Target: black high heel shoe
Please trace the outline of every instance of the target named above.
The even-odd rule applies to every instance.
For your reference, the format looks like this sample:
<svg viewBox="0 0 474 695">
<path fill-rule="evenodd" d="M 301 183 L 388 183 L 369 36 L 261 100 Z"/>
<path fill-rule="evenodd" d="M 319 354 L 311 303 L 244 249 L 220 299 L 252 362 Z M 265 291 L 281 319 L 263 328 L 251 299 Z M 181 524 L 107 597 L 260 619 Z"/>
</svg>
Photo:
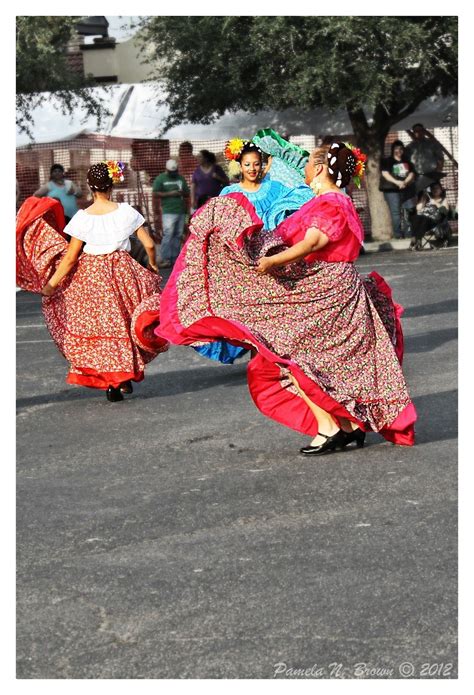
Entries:
<svg viewBox="0 0 474 695">
<path fill-rule="evenodd" d="M 305 455 L 320 455 L 329 451 L 333 451 L 338 448 L 343 449 L 346 445 L 346 441 L 345 434 L 342 430 L 338 430 L 334 435 L 330 436 L 324 434 L 320 432 L 318 434 L 325 438 L 326 440 L 322 445 L 302 447 L 299 452 Z"/>
<path fill-rule="evenodd" d="M 133 389 L 132 382 L 129 380 L 126 381 L 121 383 L 119 387 L 120 390 L 122 394 L 129 394 L 133 393 Z"/>
<path fill-rule="evenodd" d="M 116 388 L 112 386 L 109 386 L 106 392 L 106 396 L 108 401 L 113 402 L 123 401 L 124 397 L 120 389 L 121 388 Z"/>
<path fill-rule="evenodd" d="M 356 441 L 357 448 L 363 448 L 365 441 L 366 433 L 359 428 L 358 428 L 350 432 L 343 432 L 345 438 L 345 442 L 344 446 L 346 446 L 354 441 Z"/>
</svg>

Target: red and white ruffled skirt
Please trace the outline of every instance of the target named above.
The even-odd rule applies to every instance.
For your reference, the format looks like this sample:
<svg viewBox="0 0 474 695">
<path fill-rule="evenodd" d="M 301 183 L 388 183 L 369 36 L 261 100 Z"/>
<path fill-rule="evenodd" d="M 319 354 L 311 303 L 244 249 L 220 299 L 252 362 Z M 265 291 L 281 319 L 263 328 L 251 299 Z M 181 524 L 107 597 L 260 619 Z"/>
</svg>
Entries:
<svg viewBox="0 0 474 695">
<path fill-rule="evenodd" d="M 160 353 L 168 349 L 168 341 L 156 336 L 153 331 L 159 323 L 160 297 L 159 276 L 142 267 L 126 251 L 117 251 L 100 257 L 82 253 L 75 268 L 64 278 L 53 296 L 43 297 L 42 308 L 46 324 L 57 347 L 71 365 L 66 382 L 106 390 L 109 385 L 116 387 L 125 380 L 141 381 L 144 377 L 144 366 Z M 17 226 L 17 285 L 23 289 L 38 293 L 54 272 L 67 247 L 66 239 L 43 216 L 31 222 Z"/>
</svg>

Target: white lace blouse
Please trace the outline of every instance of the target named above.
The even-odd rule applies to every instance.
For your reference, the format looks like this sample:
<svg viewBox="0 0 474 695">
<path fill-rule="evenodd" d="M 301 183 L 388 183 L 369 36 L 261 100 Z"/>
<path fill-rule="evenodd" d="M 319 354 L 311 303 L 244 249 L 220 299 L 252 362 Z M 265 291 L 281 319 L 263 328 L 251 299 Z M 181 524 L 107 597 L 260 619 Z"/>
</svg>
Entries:
<svg viewBox="0 0 474 695">
<path fill-rule="evenodd" d="M 82 241 L 86 242 L 82 252 L 94 255 L 102 255 L 111 253 L 116 250 L 130 251 L 131 247 L 129 238 L 145 221 L 142 215 L 127 203 L 118 203 L 118 208 L 108 213 L 101 215 L 88 214 L 85 210 L 79 210 L 73 217 L 64 229 L 65 233 Z"/>
</svg>

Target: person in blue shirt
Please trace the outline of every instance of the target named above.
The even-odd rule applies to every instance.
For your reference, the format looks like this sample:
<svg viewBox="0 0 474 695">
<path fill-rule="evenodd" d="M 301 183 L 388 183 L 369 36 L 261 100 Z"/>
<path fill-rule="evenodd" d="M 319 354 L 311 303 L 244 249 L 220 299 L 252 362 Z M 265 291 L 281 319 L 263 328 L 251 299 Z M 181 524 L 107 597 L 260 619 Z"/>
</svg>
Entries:
<svg viewBox="0 0 474 695">
<path fill-rule="evenodd" d="M 226 158 L 238 164 L 240 171 L 240 182 L 229 185 L 221 190 L 220 196 L 236 192 L 244 195 L 254 207 L 258 217 L 262 220 L 264 230 L 271 231 L 288 216 L 314 197 L 312 189 L 304 183 L 304 169 L 306 152 L 284 140 L 270 129 L 259 131 L 256 136 L 266 140 L 267 149 L 273 152 L 264 171 L 262 150 L 255 142 L 236 139 L 229 141 L 225 153 Z M 203 356 L 229 365 L 247 352 L 245 348 L 234 346 L 224 341 L 218 341 L 193 348 Z M 290 185 L 285 185 L 275 177 L 271 178 L 273 168 L 277 177 L 285 180 Z M 287 151 L 291 154 L 292 163 L 285 162 Z M 297 152 L 298 167 L 294 160 Z"/>
<path fill-rule="evenodd" d="M 72 180 L 65 178 L 65 174 L 64 167 L 60 164 L 52 164 L 50 171 L 50 180 L 36 191 L 33 195 L 36 197 L 43 197 L 45 196 L 59 200 L 63 206 L 66 222 L 69 222 L 78 210 L 77 198 L 82 197 L 82 192 L 79 186 L 75 184 Z"/>
</svg>

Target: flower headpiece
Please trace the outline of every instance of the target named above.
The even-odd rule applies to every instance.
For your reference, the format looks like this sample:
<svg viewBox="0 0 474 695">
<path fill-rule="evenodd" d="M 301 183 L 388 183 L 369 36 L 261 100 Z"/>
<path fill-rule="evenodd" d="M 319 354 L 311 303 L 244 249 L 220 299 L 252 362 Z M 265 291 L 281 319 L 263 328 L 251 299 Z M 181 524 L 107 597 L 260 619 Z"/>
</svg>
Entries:
<svg viewBox="0 0 474 695">
<path fill-rule="evenodd" d="M 122 162 L 109 160 L 103 163 L 107 164 L 106 165 L 108 170 L 109 176 L 112 180 L 113 184 L 121 183 L 125 180 L 123 174 L 125 166 Z"/>
<path fill-rule="evenodd" d="M 233 139 L 229 140 L 224 151 L 224 155 L 227 160 L 232 161 L 237 161 L 241 156 L 244 149 L 247 147 L 257 152 L 262 155 L 262 151 L 259 146 L 254 143 L 250 140 L 245 140 L 238 138 Z"/>
<path fill-rule="evenodd" d="M 229 140 L 225 148 L 224 153 L 225 158 L 230 161 L 238 159 L 241 153 L 243 148 L 249 141 L 238 138 L 234 138 Z"/>
<path fill-rule="evenodd" d="M 352 176 L 355 185 L 359 188 L 361 187 L 361 181 L 365 171 L 365 163 L 367 160 L 367 155 L 361 152 L 361 150 L 350 143 L 344 143 L 347 148 L 351 150 L 356 159 L 356 162 L 354 172 Z"/>
</svg>

